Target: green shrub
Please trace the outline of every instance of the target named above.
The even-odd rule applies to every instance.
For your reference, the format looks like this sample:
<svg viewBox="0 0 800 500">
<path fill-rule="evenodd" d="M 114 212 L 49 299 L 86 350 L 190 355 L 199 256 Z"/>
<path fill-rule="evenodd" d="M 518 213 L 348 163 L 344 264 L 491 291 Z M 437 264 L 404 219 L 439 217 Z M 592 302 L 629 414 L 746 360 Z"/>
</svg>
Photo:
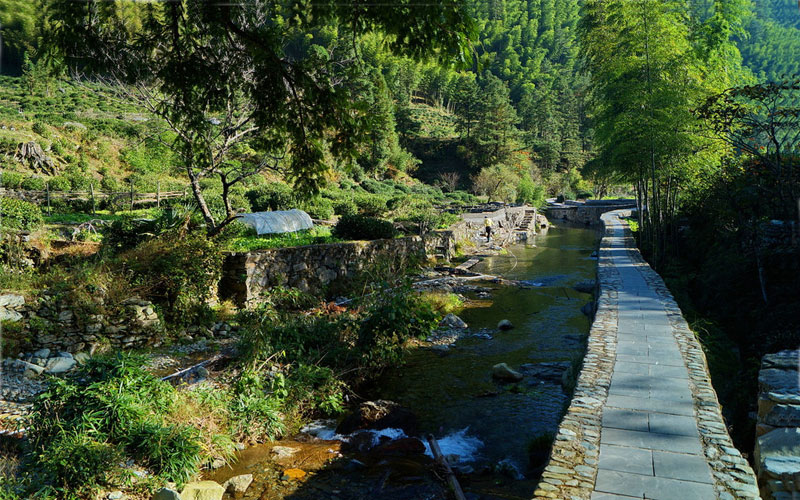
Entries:
<svg viewBox="0 0 800 500">
<path fill-rule="evenodd" d="M 379 217 L 387 211 L 387 199 L 381 196 L 366 194 L 356 194 L 353 199 L 361 214 L 371 217 Z"/>
<path fill-rule="evenodd" d="M 517 189 L 517 203 L 525 203 L 532 206 L 542 206 L 545 202 L 545 187 L 540 184 L 536 184 L 526 176 L 520 182 Z"/>
<path fill-rule="evenodd" d="M 247 191 L 245 194 L 250 203 L 252 210 L 258 212 L 263 211 L 286 210 L 294 208 L 297 203 L 295 195 L 291 187 L 286 184 L 277 182 L 262 185 Z"/>
<path fill-rule="evenodd" d="M 133 250 L 123 255 L 122 259 L 132 272 L 136 283 L 146 288 L 154 299 L 163 305 L 166 316 L 172 323 L 181 325 L 188 324 L 206 313 L 205 303 L 212 293 L 212 287 L 219 281 L 222 263 L 222 256 L 214 242 L 206 237 L 202 231 L 195 231 L 185 235 L 167 232 L 159 237 L 146 241 Z"/>
<path fill-rule="evenodd" d="M 32 176 L 24 179 L 21 184 L 22 189 L 29 190 L 42 191 L 46 189 L 46 181 L 42 177 Z"/>
<path fill-rule="evenodd" d="M 4 187 L 8 189 L 18 189 L 21 187 L 23 180 L 23 175 L 17 172 L 7 171 L 3 171 L 0 180 L 0 186 Z"/>
<path fill-rule="evenodd" d="M 52 191 L 57 191 L 62 192 L 71 190 L 71 183 L 69 179 L 64 176 L 58 175 L 50 178 L 48 182 L 49 184 L 49 189 Z"/>
<path fill-rule="evenodd" d="M 345 199 L 339 199 L 333 203 L 334 213 L 341 216 L 350 215 L 355 215 L 358 211 L 358 207 L 352 199 L 347 198 Z"/>
<path fill-rule="evenodd" d="M 334 214 L 334 207 L 332 202 L 326 198 L 316 197 L 307 202 L 302 205 L 302 209 L 308 213 L 312 218 L 317 219 L 327 220 L 332 218 Z"/>
<path fill-rule="evenodd" d="M 114 177 L 108 176 L 104 176 L 101 181 L 100 185 L 103 192 L 109 193 L 120 192 L 123 190 L 122 185 L 119 180 Z"/>
<path fill-rule="evenodd" d="M 0 199 L 0 217 L 2 217 L 2 223 L 5 228 L 30 231 L 37 229 L 42 224 L 43 220 L 41 210 L 37 205 L 18 199 L 4 197 Z"/>
<path fill-rule="evenodd" d="M 375 218 L 356 215 L 348 215 L 341 218 L 334 228 L 332 234 L 336 237 L 343 239 L 354 240 L 369 240 L 389 238 L 393 238 L 397 233 L 391 222 Z"/>
<path fill-rule="evenodd" d="M 70 172 L 65 175 L 70 184 L 71 191 L 89 191 L 90 187 L 92 183 L 92 178 L 76 170 Z"/>
<path fill-rule="evenodd" d="M 133 248 L 150 237 L 152 237 L 155 230 L 155 221 L 151 220 L 138 218 L 130 215 L 124 215 L 116 220 L 102 230 L 104 245 L 113 252 L 118 252 L 127 250 Z"/>
</svg>

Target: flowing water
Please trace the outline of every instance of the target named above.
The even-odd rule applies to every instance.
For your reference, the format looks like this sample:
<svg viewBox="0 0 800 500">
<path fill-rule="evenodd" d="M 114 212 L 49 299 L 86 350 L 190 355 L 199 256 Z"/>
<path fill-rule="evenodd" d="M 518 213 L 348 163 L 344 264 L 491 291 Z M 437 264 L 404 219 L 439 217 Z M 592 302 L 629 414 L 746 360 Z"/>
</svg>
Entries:
<svg viewBox="0 0 800 500">
<path fill-rule="evenodd" d="M 504 463 L 512 465 L 524 476 L 528 471 L 528 445 L 533 438 L 555 431 L 569 397 L 557 381 L 545 382 L 529 376 L 518 384 L 505 385 L 491 379 L 492 365 L 504 362 L 516 370 L 521 364 L 568 361 L 578 366 L 583 356 L 590 321 L 581 311 L 581 307 L 592 300 L 592 296 L 571 289 L 578 282 L 595 279 L 597 261 L 591 257 L 596 245 L 597 233 L 590 229 L 558 227 L 534 237 L 526 243 L 510 246 L 507 254 L 486 258 L 474 267 L 474 271 L 527 282 L 531 288 L 478 283 L 493 288 L 490 299 L 471 302 L 459 315 L 469 324 L 470 332 L 488 334 L 464 337 L 444 353 L 421 348 L 409 355 L 407 364 L 386 374 L 379 382 L 381 398 L 395 400 L 415 412 L 419 418 L 421 431 L 433 433 L 437 438 L 450 437 L 443 445 L 443 452 L 459 454 L 478 465 Z M 509 319 L 515 327 L 508 331 L 497 331 L 497 323 L 503 319 Z"/>
<path fill-rule="evenodd" d="M 472 498 L 529 498 L 538 477 L 529 460 L 529 445 L 535 438 L 555 432 L 569 396 L 558 377 L 544 381 L 540 377 L 527 376 L 519 383 L 501 383 L 492 379 L 492 366 L 502 362 L 517 370 L 521 365 L 560 362 L 579 367 L 591 321 L 580 310 L 593 296 L 572 289 L 577 282 L 596 279 L 596 260 L 590 257 L 596 246 L 597 232 L 584 228 L 556 227 L 523 243 L 511 246 L 505 254 L 486 258 L 472 270 L 526 283 L 523 287 L 484 282 L 470 283 L 489 288 L 491 297 L 480 299 L 472 292 L 463 294 L 470 300 L 459 314 L 470 326 L 460 339 L 446 350 L 422 348 L 409 352 L 406 363 L 377 379 L 369 392 L 371 397 L 396 401 L 416 413 L 421 432 L 435 435 L 444 454 L 459 455 L 459 466 L 472 468 L 475 472 L 462 477 L 462 485 Z M 261 461 L 270 451 L 253 450 L 252 462 L 244 460 L 218 477 L 222 480 L 235 474 L 258 471 L 255 484 L 244 498 L 277 499 L 369 499 L 412 500 L 445 498 L 439 482 L 430 479 L 431 460 L 379 458 L 353 470 L 353 462 L 343 458 L 324 467 L 298 488 L 280 480 L 281 467 L 265 468 Z M 319 451 L 323 463 L 335 450 L 323 444 Z M 515 328 L 499 332 L 497 323 L 508 318 Z M 313 433 L 325 439 L 340 439 L 329 429 Z"/>
</svg>

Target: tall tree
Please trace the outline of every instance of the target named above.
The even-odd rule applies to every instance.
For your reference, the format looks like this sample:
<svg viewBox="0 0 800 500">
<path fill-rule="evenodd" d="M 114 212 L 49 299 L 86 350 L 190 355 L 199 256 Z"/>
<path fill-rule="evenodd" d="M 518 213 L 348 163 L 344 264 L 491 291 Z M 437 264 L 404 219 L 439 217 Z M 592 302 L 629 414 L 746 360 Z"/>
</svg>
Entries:
<svg viewBox="0 0 800 500">
<path fill-rule="evenodd" d="M 483 92 L 478 119 L 475 130 L 474 142 L 478 150 L 479 161 L 489 165 L 505 161 L 512 150 L 512 146 L 517 137 L 516 125 L 519 121 L 517 114 L 509 99 L 509 91 L 507 85 L 494 75 L 486 73 L 483 88 Z"/>
<path fill-rule="evenodd" d="M 595 97 L 596 136 L 601 149 L 604 163 L 621 172 L 636 185 L 643 242 L 656 266 L 661 262 L 682 188 L 696 176 L 698 170 L 719 162 L 714 156 L 714 144 L 701 136 L 698 122 L 690 111 L 702 98 L 726 81 L 714 75 L 720 64 L 738 65 L 735 58 L 711 58 L 707 56 L 721 46 L 721 42 L 711 46 L 714 50 L 698 50 L 696 34 L 682 2 L 653 0 L 591 0 L 586 3 L 582 27 L 582 41 L 587 66 L 591 71 Z"/>
<path fill-rule="evenodd" d="M 329 44 L 319 40 L 320 32 L 338 25 L 340 40 L 377 30 L 387 34 L 390 49 L 418 58 L 432 54 L 467 63 L 474 26 L 461 1 L 425 4 L 404 0 L 389 5 L 369 3 L 355 5 L 332 1 L 289 1 L 209 2 L 198 0 L 137 4 L 143 21 L 141 29 L 131 31 L 115 13 L 115 4 L 98 0 L 86 1 L 53 0 L 48 13 L 54 28 L 51 41 L 72 68 L 110 77 L 164 120 L 174 134 L 173 148 L 179 153 L 195 198 L 211 235 L 236 218 L 227 197 L 232 185 L 272 165 L 277 157 L 286 157 L 289 173 L 301 189 L 314 190 L 320 185 L 326 166 L 324 159 L 328 152 L 339 158 L 351 157 L 369 122 L 369 112 L 351 91 L 350 81 L 361 76 L 350 44 Z M 221 179 L 226 215 L 218 221 L 207 207 L 200 180 L 213 175 Z"/>
</svg>

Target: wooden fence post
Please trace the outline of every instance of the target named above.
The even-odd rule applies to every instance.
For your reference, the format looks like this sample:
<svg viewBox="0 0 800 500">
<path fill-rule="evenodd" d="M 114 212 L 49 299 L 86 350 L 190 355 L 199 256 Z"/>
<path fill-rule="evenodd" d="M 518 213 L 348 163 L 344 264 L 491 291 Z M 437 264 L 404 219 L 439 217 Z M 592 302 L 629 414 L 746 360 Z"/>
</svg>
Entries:
<svg viewBox="0 0 800 500">
<path fill-rule="evenodd" d="M 92 207 L 92 216 L 96 215 L 96 204 L 94 192 L 93 183 L 90 183 L 90 195 Z"/>
<path fill-rule="evenodd" d="M 134 188 L 134 182 L 132 178 L 130 181 L 130 211 L 134 211 L 134 195 L 135 197 Z"/>
<path fill-rule="evenodd" d="M 160 208 L 160 201 L 161 197 L 160 192 L 160 181 L 157 181 L 157 208 Z"/>
<path fill-rule="evenodd" d="M 46 200 L 47 204 L 48 216 L 51 216 L 51 198 L 50 193 L 49 182 L 50 181 L 46 182 Z"/>
</svg>

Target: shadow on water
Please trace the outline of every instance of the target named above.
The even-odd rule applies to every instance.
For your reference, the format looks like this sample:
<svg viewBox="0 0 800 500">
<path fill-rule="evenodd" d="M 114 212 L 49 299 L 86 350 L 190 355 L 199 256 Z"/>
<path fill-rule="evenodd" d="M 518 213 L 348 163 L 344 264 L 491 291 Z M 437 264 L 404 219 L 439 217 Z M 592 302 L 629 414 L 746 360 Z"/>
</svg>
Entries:
<svg viewBox="0 0 800 500">
<path fill-rule="evenodd" d="M 491 298 L 479 299 L 473 294 L 460 315 L 470 326 L 457 342 L 446 349 L 419 348 L 409 353 L 405 365 L 384 373 L 365 391 L 373 399 L 391 399 L 412 410 L 417 415 L 420 433 L 435 435 L 445 455 L 458 455 L 459 480 L 469 499 L 531 498 L 540 471 L 530 458 L 530 450 L 548 446 L 570 397 L 559 376 L 543 376 L 535 369 L 545 363 L 560 366 L 573 374 L 583 357 L 590 321 L 579 309 L 593 298 L 572 288 L 576 283 L 596 278 L 596 261 L 590 258 L 598 237 L 596 232 L 585 228 L 553 228 L 526 244 L 513 245 L 507 254 L 485 258 L 473 270 L 527 283 L 526 288 L 479 282 L 490 289 Z M 316 472 L 298 482 L 280 481 L 284 471 L 278 464 L 273 472 L 253 458 L 250 465 L 235 464 L 237 474 L 256 472 L 259 477 L 244 499 L 366 499 L 413 500 L 449 498 L 443 481 L 438 480 L 432 460 L 428 455 L 387 452 L 340 456 L 337 441 L 316 442 L 319 464 L 306 463 Z M 500 383 L 491 377 L 492 366 L 502 362 L 527 374 L 519 383 Z M 496 324 L 506 318 L 514 324 L 513 330 L 499 331 Z"/>
</svg>

